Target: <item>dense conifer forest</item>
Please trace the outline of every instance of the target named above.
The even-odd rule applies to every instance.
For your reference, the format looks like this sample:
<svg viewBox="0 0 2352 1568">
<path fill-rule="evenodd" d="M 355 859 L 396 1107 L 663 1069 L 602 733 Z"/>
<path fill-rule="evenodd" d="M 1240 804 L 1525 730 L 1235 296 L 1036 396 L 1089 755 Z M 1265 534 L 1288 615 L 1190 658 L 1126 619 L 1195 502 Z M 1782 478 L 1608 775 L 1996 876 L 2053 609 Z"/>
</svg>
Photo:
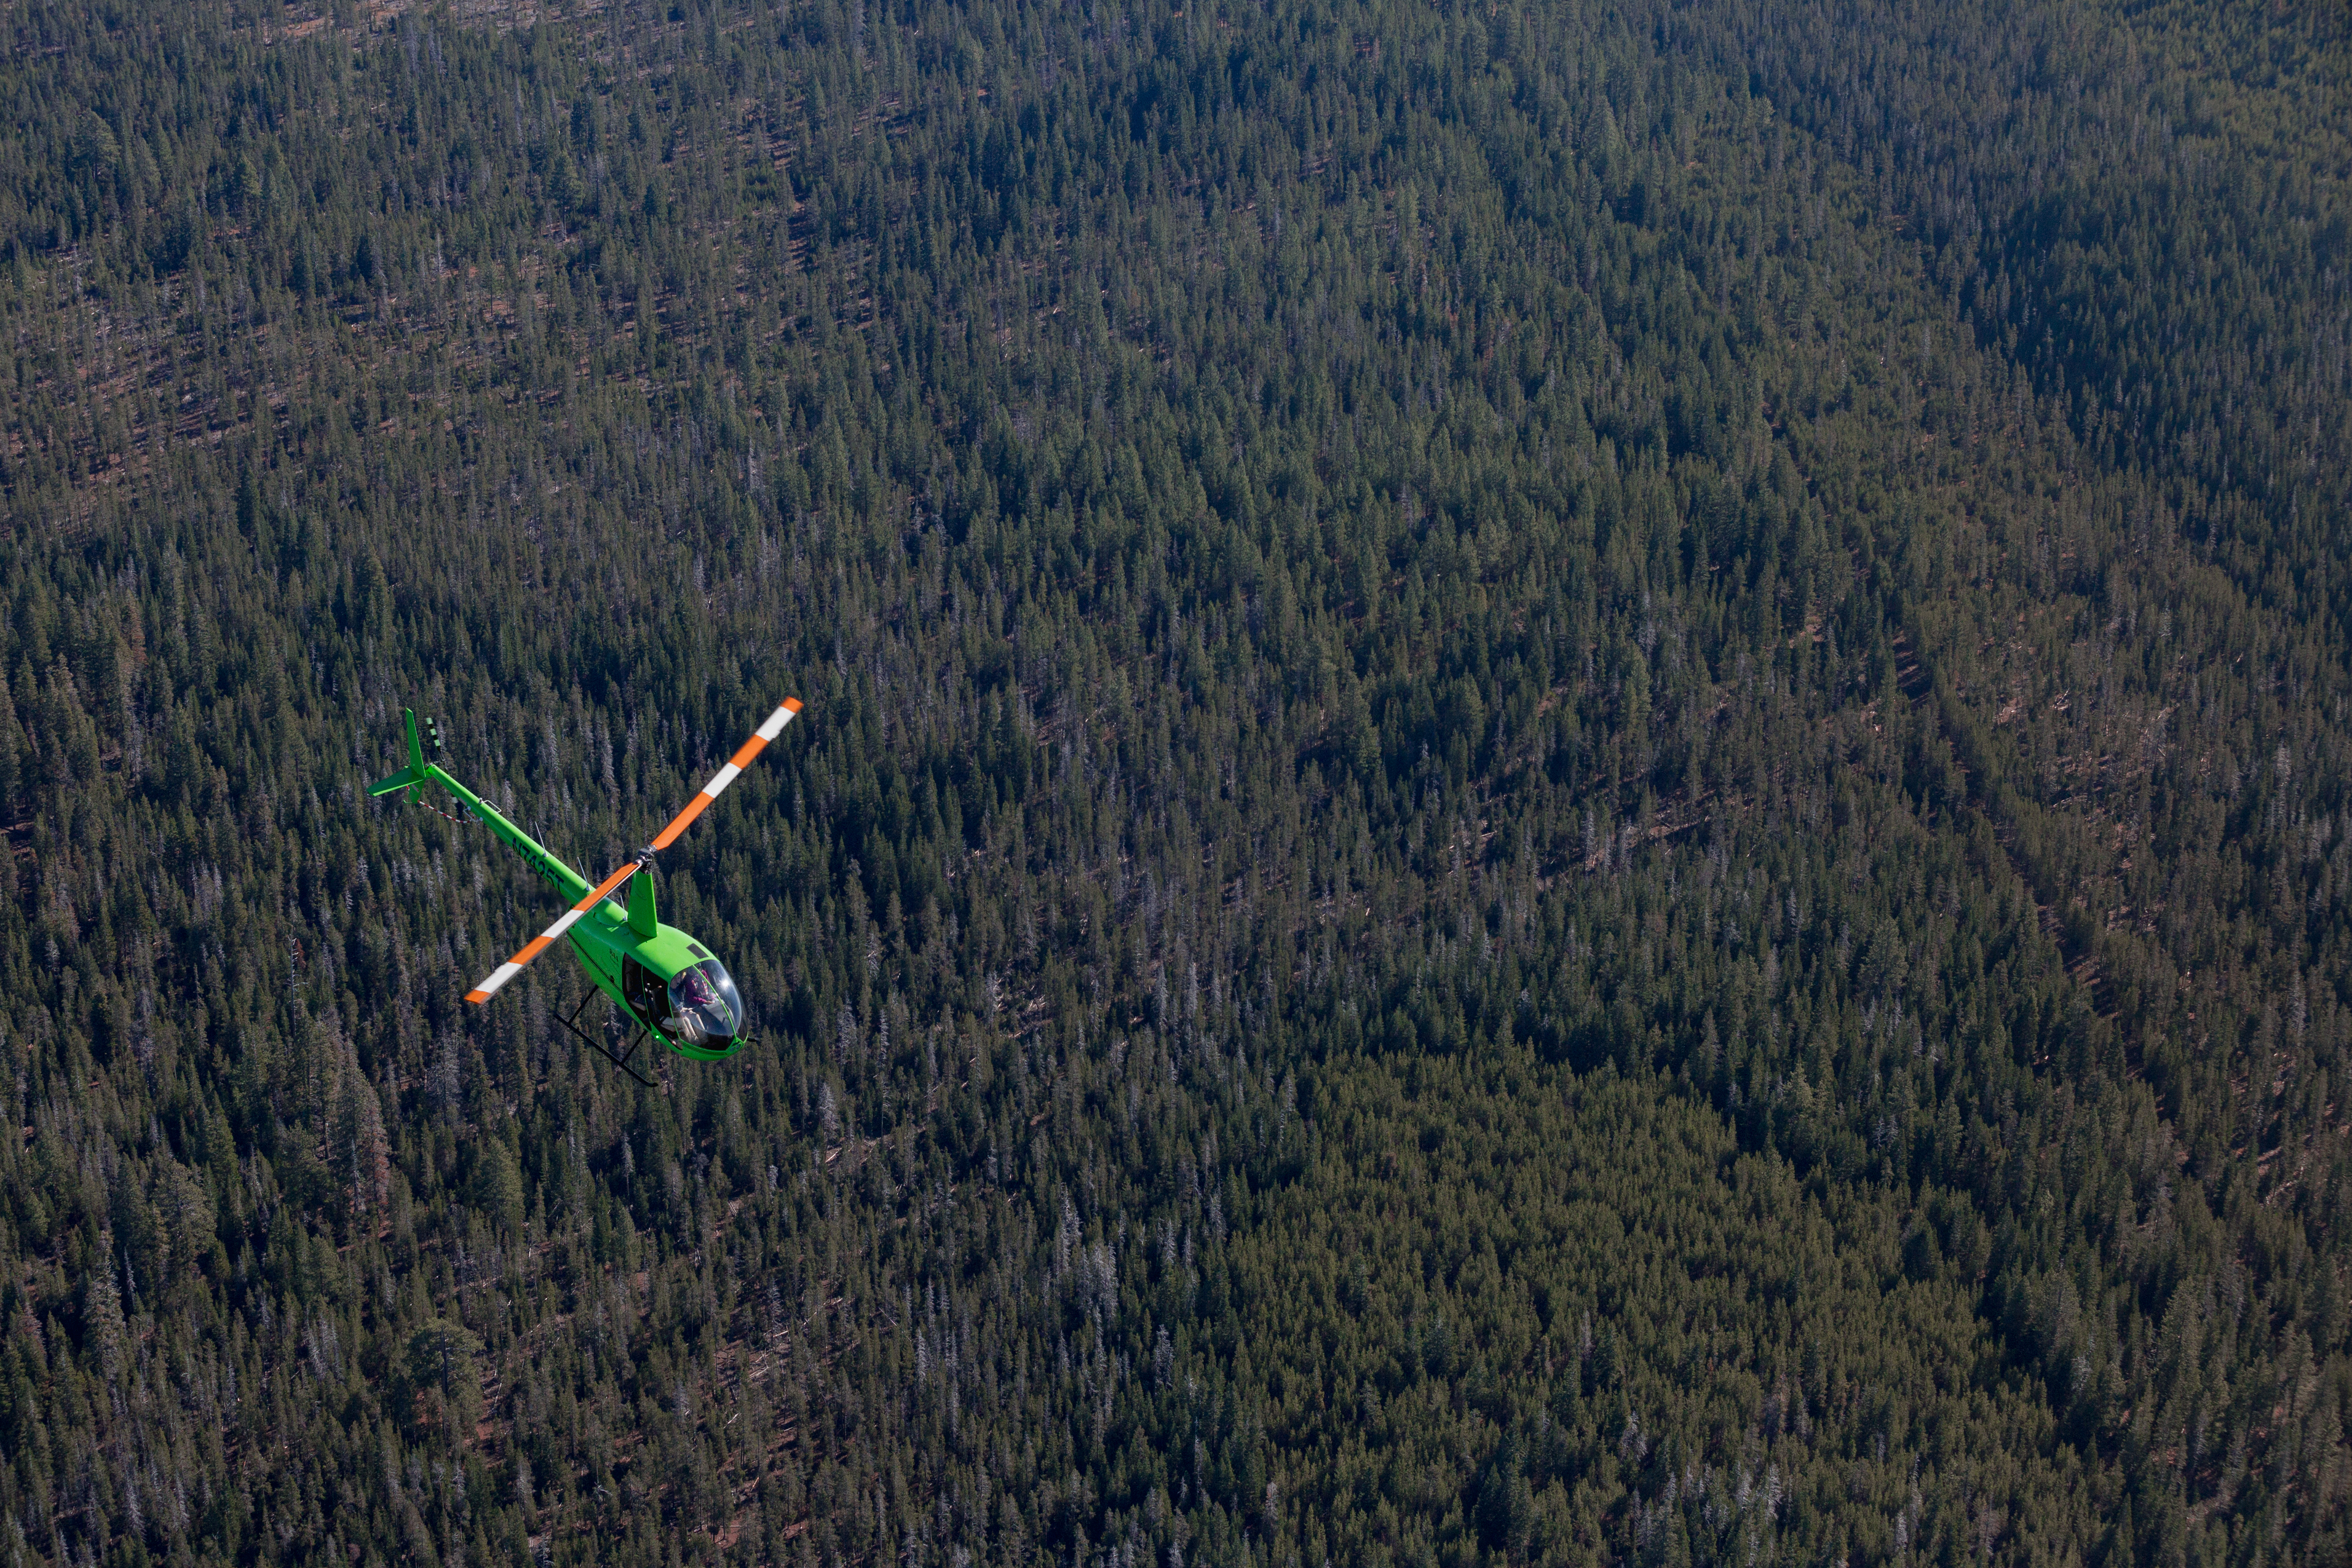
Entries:
<svg viewBox="0 0 2352 1568">
<path fill-rule="evenodd" d="M 10 0 L 0 20 L 0 1564 L 716 1564 L 1302 1568 L 1540 1563 L 2315 1566 L 2352 1555 L 2352 50 L 2343 7 L 2176 0 L 612 0 L 594 5 Z M 664 914 L 727 957 L 758 1016 L 756 1047 L 640 1089 L 561 1032 L 586 982 L 555 953 L 480 1010 L 459 997 L 556 910 L 479 824 L 364 793 L 401 763 L 400 709 L 439 717 L 449 770 L 592 876 L 632 852 L 783 695 L 809 710 L 659 866 Z"/>
</svg>

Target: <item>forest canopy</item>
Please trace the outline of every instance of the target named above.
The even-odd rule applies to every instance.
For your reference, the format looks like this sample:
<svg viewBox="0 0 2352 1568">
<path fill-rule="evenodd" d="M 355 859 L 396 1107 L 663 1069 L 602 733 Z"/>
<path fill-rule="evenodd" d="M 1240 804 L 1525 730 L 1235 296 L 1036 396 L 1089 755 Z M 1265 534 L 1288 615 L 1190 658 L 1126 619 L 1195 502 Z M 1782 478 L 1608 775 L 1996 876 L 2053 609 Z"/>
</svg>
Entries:
<svg viewBox="0 0 2352 1568">
<path fill-rule="evenodd" d="M 2352 1472 L 2352 804 L 2347 43 L 2343 8 L 2111 0 L 1665 0 L 328 5 L 25 0 L 0 12 L 0 1562 L 31 1563 L 1374 1565 L 2006 1563 L 2268 1567 L 2346 1561 Z M 784 696 L 808 710 L 647 877 L 743 986 L 758 1042 L 638 1087 L 562 1032 L 586 980 L 552 952 L 482 1009 L 463 992 L 558 911 L 478 822 L 365 794 L 402 763 L 401 710 L 437 717 L 450 772 L 591 876 L 632 854 Z"/>
</svg>

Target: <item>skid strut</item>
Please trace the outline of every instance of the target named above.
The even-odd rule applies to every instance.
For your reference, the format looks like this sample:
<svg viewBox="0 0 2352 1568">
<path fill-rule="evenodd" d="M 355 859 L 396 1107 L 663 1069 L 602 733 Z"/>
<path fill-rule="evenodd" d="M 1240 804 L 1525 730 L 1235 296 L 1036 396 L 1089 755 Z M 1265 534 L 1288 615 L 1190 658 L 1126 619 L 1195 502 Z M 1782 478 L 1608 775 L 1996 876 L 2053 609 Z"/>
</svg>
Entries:
<svg viewBox="0 0 2352 1568">
<path fill-rule="evenodd" d="M 658 1088 L 654 1080 L 632 1066 L 632 1059 L 647 1035 L 641 1023 L 630 1038 L 625 1050 L 617 1055 L 603 1042 L 593 1037 L 579 1027 L 576 1021 L 579 1015 L 600 993 L 593 988 L 568 1017 L 551 1008 L 550 1013 L 573 1035 L 646 1088 Z"/>
</svg>

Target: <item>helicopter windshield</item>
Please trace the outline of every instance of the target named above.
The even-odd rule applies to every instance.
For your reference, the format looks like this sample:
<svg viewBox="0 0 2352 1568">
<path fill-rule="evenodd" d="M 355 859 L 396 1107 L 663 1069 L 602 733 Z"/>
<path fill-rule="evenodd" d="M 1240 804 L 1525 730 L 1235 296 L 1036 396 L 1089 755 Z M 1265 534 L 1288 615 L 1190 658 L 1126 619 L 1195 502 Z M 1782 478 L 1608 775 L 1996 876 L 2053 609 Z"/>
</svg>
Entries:
<svg viewBox="0 0 2352 1568">
<path fill-rule="evenodd" d="M 713 958 L 681 972 L 671 979 L 668 986 L 673 1016 L 666 1023 L 669 1031 L 692 1045 L 716 1045 L 741 1035 L 745 1023 L 745 1013 L 738 988 L 725 967 Z"/>
</svg>

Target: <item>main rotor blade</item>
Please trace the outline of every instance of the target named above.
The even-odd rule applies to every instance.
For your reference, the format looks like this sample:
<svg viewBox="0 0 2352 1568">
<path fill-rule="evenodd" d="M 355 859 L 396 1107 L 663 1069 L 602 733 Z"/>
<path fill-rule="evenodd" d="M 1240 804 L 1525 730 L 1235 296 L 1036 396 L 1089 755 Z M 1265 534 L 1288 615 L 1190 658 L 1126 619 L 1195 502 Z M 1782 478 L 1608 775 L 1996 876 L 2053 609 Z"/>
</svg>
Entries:
<svg viewBox="0 0 2352 1568">
<path fill-rule="evenodd" d="M 649 846 L 651 851 L 663 850 L 700 815 L 804 706 L 798 699 L 786 699 Z M 646 861 L 642 858 L 622 866 L 466 995 L 465 1001 L 478 1005 L 488 1002 L 531 961 L 561 937 L 588 910 L 636 873 Z"/>
<path fill-rule="evenodd" d="M 623 866 L 556 920 L 544 932 L 533 939 L 465 996 L 466 1002 L 476 1005 L 485 1004 L 544 950 L 563 935 L 584 913 L 642 868 L 643 861 L 634 860 Z"/>
<path fill-rule="evenodd" d="M 652 841 L 650 847 L 656 851 L 667 848 L 718 796 L 804 706 L 799 700 L 788 698 L 778 707 L 693 799 Z"/>
</svg>

